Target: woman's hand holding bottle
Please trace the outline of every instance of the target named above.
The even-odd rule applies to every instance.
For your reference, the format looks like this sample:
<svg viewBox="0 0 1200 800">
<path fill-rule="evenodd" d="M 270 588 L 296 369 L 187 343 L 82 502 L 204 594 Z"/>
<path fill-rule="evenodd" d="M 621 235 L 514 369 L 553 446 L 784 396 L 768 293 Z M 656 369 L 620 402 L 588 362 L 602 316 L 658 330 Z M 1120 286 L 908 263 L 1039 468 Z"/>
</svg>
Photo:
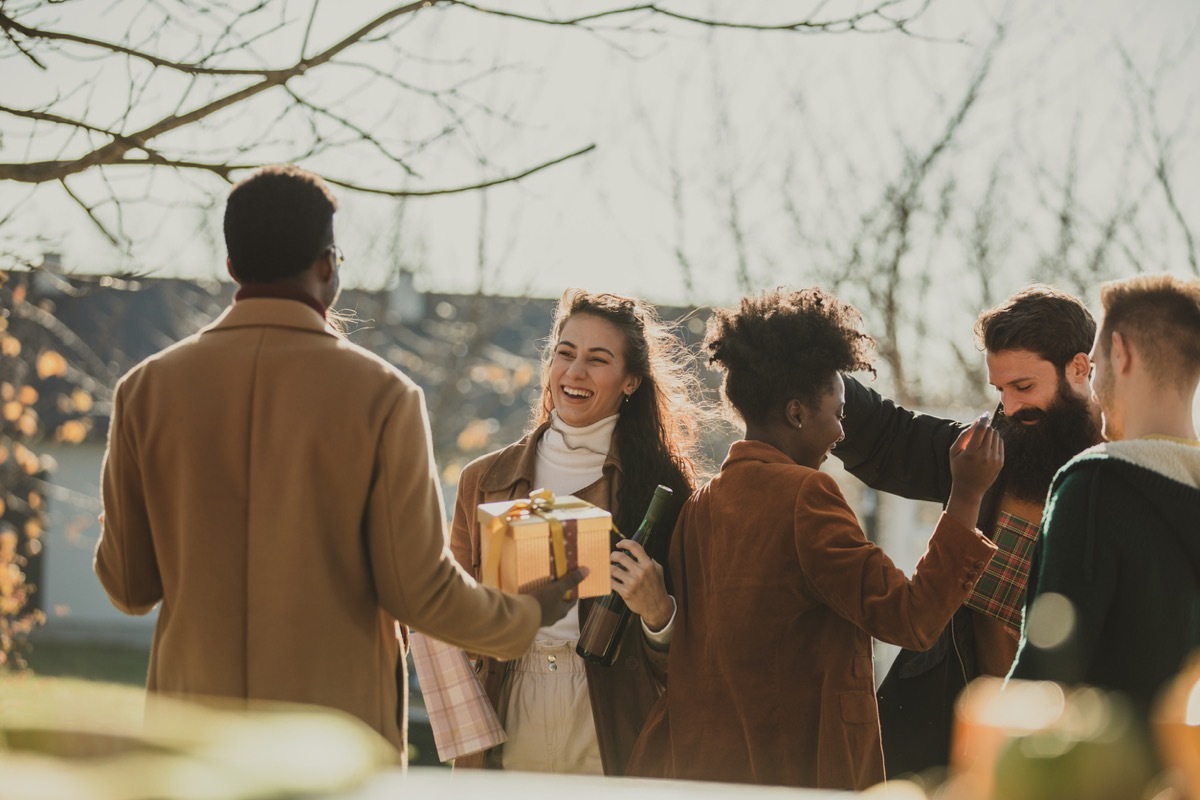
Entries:
<svg viewBox="0 0 1200 800">
<path fill-rule="evenodd" d="M 625 601 L 630 610 L 641 617 L 651 631 L 659 631 L 670 621 L 674 607 L 666 590 L 662 566 L 651 558 L 641 545 L 631 540 L 623 540 L 617 544 L 617 548 L 610 557 L 612 582 L 613 588 Z"/>
</svg>

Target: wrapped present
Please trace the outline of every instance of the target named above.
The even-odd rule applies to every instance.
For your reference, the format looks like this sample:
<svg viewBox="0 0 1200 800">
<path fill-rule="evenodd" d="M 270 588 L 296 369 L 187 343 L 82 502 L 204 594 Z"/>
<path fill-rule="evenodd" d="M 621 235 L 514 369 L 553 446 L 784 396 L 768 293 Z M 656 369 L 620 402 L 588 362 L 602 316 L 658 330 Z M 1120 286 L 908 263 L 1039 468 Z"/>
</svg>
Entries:
<svg viewBox="0 0 1200 800">
<path fill-rule="evenodd" d="M 612 525 L 610 513 L 573 496 L 555 497 L 551 491 L 535 490 L 528 499 L 479 504 L 478 510 L 483 584 L 513 593 L 525 593 L 564 575 L 579 566 L 587 566 L 591 572 L 578 588 L 578 597 L 604 596 L 611 592 L 609 558 L 611 549 L 610 534 Z"/>
<path fill-rule="evenodd" d="M 992 617 L 1017 630 L 1021 628 L 1032 557 L 1039 527 L 1007 512 L 1001 512 L 997 518 L 993 540 L 999 549 L 977 580 L 975 587 L 965 603 L 968 607 Z"/>
</svg>

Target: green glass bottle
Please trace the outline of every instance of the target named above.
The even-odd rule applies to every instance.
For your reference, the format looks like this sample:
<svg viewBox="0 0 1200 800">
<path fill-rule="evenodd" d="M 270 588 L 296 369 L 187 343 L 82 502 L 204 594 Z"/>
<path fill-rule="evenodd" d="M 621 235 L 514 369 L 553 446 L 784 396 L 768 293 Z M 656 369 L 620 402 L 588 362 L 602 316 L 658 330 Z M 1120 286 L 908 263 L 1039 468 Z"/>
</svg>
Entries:
<svg viewBox="0 0 1200 800">
<path fill-rule="evenodd" d="M 584 624 L 575 651 L 585 660 L 611 667 L 616 660 L 622 636 L 632 613 L 618 592 L 614 591 L 594 604 Z M 655 490 L 643 519 L 632 539 L 646 549 L 657 525 L 673 496 L 672 490 L 666 486 L 658 485 Z"/>
</svg>

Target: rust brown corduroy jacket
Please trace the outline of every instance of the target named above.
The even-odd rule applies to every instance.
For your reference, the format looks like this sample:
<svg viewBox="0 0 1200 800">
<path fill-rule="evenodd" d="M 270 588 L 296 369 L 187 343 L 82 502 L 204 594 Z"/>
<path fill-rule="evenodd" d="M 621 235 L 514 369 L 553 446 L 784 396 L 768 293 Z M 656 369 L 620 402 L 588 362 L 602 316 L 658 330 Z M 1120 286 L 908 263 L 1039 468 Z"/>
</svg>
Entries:
<svg viewBox="0 0 1200 800">
<path fill-rule="evenodd" d="M 630 754 L 648 714 L 662 692 L 667 655 L 647 644 L 639 618 L 633 617 L 625 629 L 617 662 L 610 668 L 588 662 L 586 672 L 590 699 L 605 775 L 623 775 Z M 527 497 L 533 487 L 537 443 L 550 424 L 546 423 L 513 445 L 480 458 L 465 467 L 461 475 L 451 533 L 451 545 L 455 558 L 478 579 L 481 573 L 479 535 L 476 512 L 479 504 Z M 621 470 L 618 453 L 610 452 L 600 480 L 576 493 L 576 497 L 613 512 Z M 479 674 L 494 706 L 498 700 L 507 664 L 484 657 Z M 483 754 L 457 759 L 456 766 L 482 767 Z M 581 627 L 594 601 L 586 598 L 577 606 Z"/>
<path fill-rule="evenodd" d="M 629 775 L 861 790 L 885 778 L 876 704 L 871 637 L 915 649 L 930 647 L 996 549 L 986 537 L 943 514 L 911 581 L 864 534 L 834 480 L 823 472 L 797 465 L 779 450 L 762 442 L 744 441 L 733 444 L 718 476 L 685 503 L 673 537 L 670 562 L 678 611 L 670 652 L 668 689 L 653 711 L 630 762 Z"/>
<path fill-rule="evenodd" d="M 184 697 L 211 696 L 310 703 L 339 709 L 362 719 L 405 754 L 407 690 L 397 620 L 457 645 L 511 659 L 527 650 L 541 621 L 537 602 L 480 587 L 455 562 L 449 551 L 424 401 L 419 388 L 389 364 L 331 332 L 316 310 L 292 299 L 240 300 L 206 329 L 136 366 L 117 386 L 103 472 L 104 523 L 94 568 L 114 604 L 126 613 L 144 614 L 161 602 L 149 664 L 148 689 Z"/>
</svg>

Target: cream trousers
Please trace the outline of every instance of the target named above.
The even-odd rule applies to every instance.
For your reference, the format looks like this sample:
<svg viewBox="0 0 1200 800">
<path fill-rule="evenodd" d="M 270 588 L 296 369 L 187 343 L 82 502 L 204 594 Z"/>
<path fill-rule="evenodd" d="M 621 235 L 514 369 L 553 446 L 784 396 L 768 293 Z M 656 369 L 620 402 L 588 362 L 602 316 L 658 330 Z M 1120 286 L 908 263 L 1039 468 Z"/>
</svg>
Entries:
<svg viewBox="0 0 1200 800">
<path fill-rule="evenodd" d="M 604 774 L 590 703 L 584 662 L 575 652 L 576 641 L 559 643 L 536 642 L 526 655 L 509 665 L 500 694 L 498 712 L 508 740 L 500 749 L 500 766 L 505 770 L 581 774 Z"/>
</svg>

